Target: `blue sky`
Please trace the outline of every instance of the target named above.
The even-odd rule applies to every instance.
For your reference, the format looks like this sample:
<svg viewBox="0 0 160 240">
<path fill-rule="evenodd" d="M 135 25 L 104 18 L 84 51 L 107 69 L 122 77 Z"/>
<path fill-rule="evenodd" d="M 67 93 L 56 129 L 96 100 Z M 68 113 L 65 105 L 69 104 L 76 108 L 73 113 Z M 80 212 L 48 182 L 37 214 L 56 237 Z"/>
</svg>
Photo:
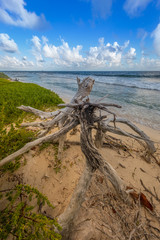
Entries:
<svg viewBox="0 0 160 240">
<path fill-rule="evenodd" d="M 0 0 L 0 71 L 9 70 L 100 70 L 160 70 L 160 0 L 51 0 L 42 1 L 38 0 Z"/>
</svg>

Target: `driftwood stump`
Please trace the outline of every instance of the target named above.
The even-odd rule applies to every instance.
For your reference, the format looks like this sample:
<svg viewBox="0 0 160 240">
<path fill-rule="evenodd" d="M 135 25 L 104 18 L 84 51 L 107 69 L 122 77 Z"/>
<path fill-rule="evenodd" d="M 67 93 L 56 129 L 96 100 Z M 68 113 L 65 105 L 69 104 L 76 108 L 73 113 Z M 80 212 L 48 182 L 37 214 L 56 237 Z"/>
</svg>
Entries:
<svg viewBox="0 0 160 240">
<path fill-rule="evenodd" d="M 22 124 L 22 126 L 40 127 L 40 132 L 36 140 L 28 143 L 19 150 L 0 161 L 0 167 L 26 152 L 35 146 L 45 142 L 55 141 L 59 141 L 59 152 L 58 157 L 61 157 L 64 141 L 66 138 L 66 134 L 72 129 L 79 125 L 81 130 L 81 140 L 80 142 L 82 151 L 86 159 L 86 167 L 75 189 L 69 205 L 62 215 L 59 216 L 58 220 L 63 229 L 62 232 L 63 239 L 68 239 L 69 231 L 75 216 L 84 200 L 86 192 L 90 184 L 92 176 L 97 169 L 110 181 L 118 193 L 124 201 L 129 201 L 129 194 L 132 190 L 127 188 L 126 184 L 118 175 L 111 165 L 100 154 L 97 147 L 101 147 L 103 144 L 103 135 L 109 132 L 129 137 L 145 143 L 148 153 L 152 154 L 156 151 L 153 143 L 148 136 L 128 120 L 117 117 L 109 108 L 121 108 L 121 106 L 114 104 L 96 102 L 92 103 L 90 102 L 88 97 L 92 89 L 94 82 L 93 78 L 87 77 L 81 82 L 79 78 L 77 78 L 78 89 L 77 92 L 69 104 L 62 104 L 58 105 L 66 108 L 52 112 L 44 112 L 33 108 L 29 106 L 20 106 L 18 108 L 24 111 L 33 113 L 42 119 L 51 119 L 47 121 L 28 123 Z M 119 122 L 128 125 L 135 133 L 134 135 L 115 126 L 117 122 Z M 48 132 L 57 125 L 59 126 L 59 130 L 52 134 L 47 135 Z M 92 130 L 96 131 L 96 138 L 93 138 Z M 113 121 L 114 126 L 109 125 Z M 106 115 L 102 114 L 102 111 L 106 113 Z"/>
</svg>

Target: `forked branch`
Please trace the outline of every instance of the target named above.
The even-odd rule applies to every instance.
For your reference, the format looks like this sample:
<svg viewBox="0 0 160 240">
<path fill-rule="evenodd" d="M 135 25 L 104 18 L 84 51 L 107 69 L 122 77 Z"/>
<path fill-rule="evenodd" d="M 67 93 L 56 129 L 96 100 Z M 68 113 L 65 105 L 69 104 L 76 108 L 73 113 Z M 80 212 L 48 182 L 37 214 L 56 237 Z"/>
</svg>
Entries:
<svg viewBox="0 0 160 240">
<path fill-rule="evenodd" d="M 63 227 L 63 232 L 66 237 L 75 215 L 79 209 L 84 199 L 85 194 L 90 184 L 91 178 L 94 173 L 97 169 L 110 181 L 123 200 L 128 200 L 128 195 L 127 184 L 120 178 L 115 170 L 99 152 L 94 143 L 95 143 L 93 138 L 92 129 L 96 129 L 98 135 L 98 130 L 102 133 L 110 132 L 121 135 L 133 138 L 139 141 L 143 141 L 147 144 L 148 152 L 152 154 L 155 152 L 154 144 L 147 135 L 132 123 L 130 121 L 117 117 L 111 108 L 122 108 L 119 105 L 110 103 L 99 103 L 101 102 L 90 103 L 88 96 L 92 89 L 94 82 L 92 78 L 88 77 L 81 81 L 78 77 L 77 80 L 78 88 L 77 92 L 69 104 L 59 105 L 66 107 L 61 110 L 58 110 L 54 112 L 45 112 L 26 106 L 20 106 L 19 109 L 30 112 L 44 119 L 49 118 L 53 118 L 45 122 L 26 123 L 21 126 L 35 126 L 41 128 L 42 130 L 36 140 L 28 143 L 19 150 L 0 161 L 0 167 L 28 151 L 32 148 L 42 143 L 47 142 L 60 140 L 60 146 L 59 150 L 62 151 L 65 135 L 72 129 L 80 124 L 81 134 L 81 149 L 86 158 L 86 168 L 83 173 L 72 197 L 69 205 L 63 214 L 59 218 L 59 222 Z M 116 127 L 116 123 L 120 123 L 119 122 L 129 126 L 136 134 L 130 133 Z M 58 125 L 60 129 L 56 132 L 48 135 L 45 135 L 56 125 Z M 100 113 L 100 116 L 97 115 L 97 109 Z M 109 125 L 113 121 L 114 126 Z M 101 113 L 105 110 L 105 115 Z M 61 155 L 59 152 L 59 158 Z M 99 129 L 97 130 L 97 125 Z"/>
</svg>

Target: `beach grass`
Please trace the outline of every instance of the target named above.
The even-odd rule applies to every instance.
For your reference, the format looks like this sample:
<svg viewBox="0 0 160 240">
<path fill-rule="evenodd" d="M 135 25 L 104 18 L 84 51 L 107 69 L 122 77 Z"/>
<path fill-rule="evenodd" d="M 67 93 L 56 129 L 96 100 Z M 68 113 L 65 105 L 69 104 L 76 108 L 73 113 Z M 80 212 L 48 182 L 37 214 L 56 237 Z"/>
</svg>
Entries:
<svg viewBox="0 0 160 240">
<path fill-rule="evenodd" d="M 34 114 L 24 112 L 16 107 L 23 105 L 30 106 L 42 110 L 48 109 L 52 109 L 52 110 L 56 108 L 57 104 L 63 103 L 62 99 L 56 94 L 50 90 L 46 89 L 35 84 L 30 83 L 14 82 L 7 79 L 3 77 L 4 78 L 0 78 L 0 160 L 12 153 L 16 151 L 22 147 L 33 138 L 35 137 L 36 132 L 22 128 L 18 128 L 19 123 L 23 121 L 24 117 L 26 119 L 30 118 Z M 4 76 L 2 73 L 0 76 Z"/>
<path fill-rule="evenodd" d="M 28 114 L 20 110 L 16 107 L 23 105 L 29 106 L 43 110 L 47 108 L 54 109 L 59 103 L 63 103 L 62 99 L 56 94 L 50 90 L 46 89 L 35 84 L 31 83 L 13 82 L 3 78 L 0 78 L 0 116 L 1 116 L 0 120 L 0 124 L 1 128 L 5 125 L 12 123 L 18 120 L 18 119 L 22 119 Z"/>
<path fill-rule="evenodd" d="M 0 72 L 0 78 L 6 79 L 10 79 L 9 76 L 8 76 L 2 72 Z"/>
</svg>

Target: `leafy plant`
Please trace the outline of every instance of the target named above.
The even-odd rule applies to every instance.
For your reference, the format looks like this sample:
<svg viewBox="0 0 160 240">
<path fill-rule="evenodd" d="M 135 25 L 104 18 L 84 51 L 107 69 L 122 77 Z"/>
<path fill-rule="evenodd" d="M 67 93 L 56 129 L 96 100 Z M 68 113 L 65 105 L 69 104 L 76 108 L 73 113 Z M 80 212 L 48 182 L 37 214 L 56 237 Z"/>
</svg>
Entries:
<svg viewBox="0 0 160 240">
<path fill-rule="evenodd" d="M 0 191 L 0 239 L 7 239 L 12 237 L 12 239 L 36 240 L 45 239 L 58 240 L 62 238 L 55 230 L 61 230 L 61 228 L 55 219 L 52 219 L 40 213 L 36 213 L 37 206 L 42 206 L 46 204 L 53 209 L 53 207 L 46 196 L 45 196 L 36 189 L 28 185 L 19 184 L 11 189 L 5 189 Z M 34 84 L 30 84 L 18 82 L 12 82 L 8 80 L 8 76 L 0 73 L 0 160 L 11 154 L 21 148 L 35 136 L 35 132 L 20 128 L 15 128 L 12 124 L 14 122 L 20 122 L 24 117 L 32 115 L 22 112 L 16 107 L 22 105 L 27 105 L 44 110 L 46 107 L 53 108 L 58 104 L 64 102 L 58 96 L 58 95 L 51 91 Z M 2 174 L 7 171 L 13 172 L 20 167 L 20 158 L 18 158 L 14 161 L 3 166 L 0 170 Z M 6 127 L 7 124 L 11 124 Z M 17 123 L 15 127 L 18 127 Z"/>
<path fill-rule="evenodd" d="M 15 239 L 22 240 L 20 239 L 29 240 L 38 240 L 42 239 L 42 240 L 46 239 L 57 240 L 61 239 L 61 235 L 56 232 L 56 230 L 62 230 L 56 219 L 52 219 L 40 213 L 36 213 L 34 203 L 36 199 L 36 206 L 44 206 L 46 203 L 49 207 L 54 208 L 52 204 L 49 202 L 48 198 L 41 193 L 35 188 L 28 185 L 18 184 L 12 189 L 7 189 L 0 191 L 1 195 L 1 201 L 5 200 L 6 204 L 0 211 L 0 239 L 6 240 L 10 235 Z"/>
</svg>

